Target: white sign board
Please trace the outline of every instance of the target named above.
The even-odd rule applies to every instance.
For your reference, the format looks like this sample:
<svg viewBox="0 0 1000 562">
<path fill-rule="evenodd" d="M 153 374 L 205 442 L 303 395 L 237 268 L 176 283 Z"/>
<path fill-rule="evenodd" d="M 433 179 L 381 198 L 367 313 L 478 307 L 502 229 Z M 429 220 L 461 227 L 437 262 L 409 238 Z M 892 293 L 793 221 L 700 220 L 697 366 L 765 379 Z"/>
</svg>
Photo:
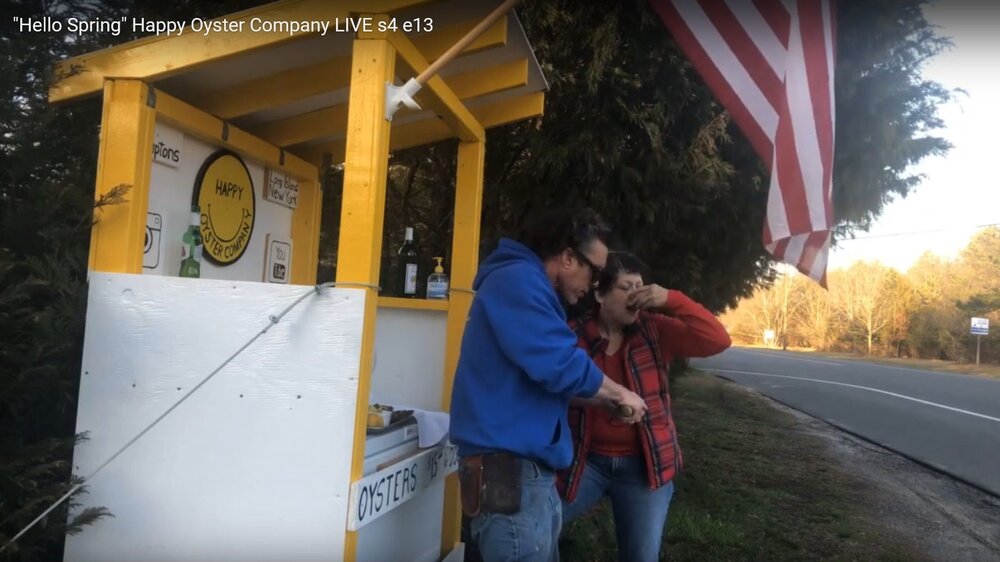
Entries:
<svg viewBox="0 0 1000 562">
<path fill-rule="evenodd" d="M 971 320 L 971 328 L 970 333 L 973 335 L 988 335 L 989 331 L 989 318 L 982 318 L 972 317 Z"/>
<path fill-rule="evenodd" d="M 313 561 L 343 559 L 365 296 L 365 290 L 329 288 L 316 295 L 313 287 L 250 282 L 91 272 L 76 431 L 89 433 L 89 439 L 75 446 L 73 473 L 88 475 L 168 409 L 269 324 L 267 331 L 86 484 L 90 493 L 80 496 L 70 518 L 86 507 L 105 506 L 115 515 L 88 526 L 82 534 L 66 537 L 65 562 L 161 562 L 203 560 L 273 561 L 278 560 Z M 309 292 L 308 296 L 273 325 L 269 319 Z"/>
<path fill-rule="evenodd" d="M 154 269 L 158 267 L 160 259 L 160 248 L 162 236 L 162 217 L 159 213 L 148 212 L 144 243 L 143 266 L 144 269 Z"/>
<path fill-rule="evenodd" d="M 420 453 L 366 477 L 352 484 L 350 492 L 348 530 L 354 531 L 363 527 L 415 497 L 422 491 L 435 482 L 456 471 L 458 467 L 457 448 L 449 442 Z"/>
<path fill-rule="evenodd" d="M 269 233 L 266 238 L 266 255 L 264 277 L 264 281 L 270 283 L 289 283 L 291 272 L 292 246 L 292 241 L 279 239 Z"/>
<path fill-rule="evenodd" d="M 298 198 L 298 181 L 294 178 L 274 169 L 268 168 L 265 175 L 264 195 L 264 199 L 292 209 L 297 208 Z"/>
<path fill-rule="evenodd" d="M 181 166 L 182 147 L 184 140 L 184 134 L 179 130 L 167 127 L 156 127 L 154 133 L 154 141 L 152 150 L 153 156 L 153 161 L 170 167 L 177 168 Z"/>
</svg>

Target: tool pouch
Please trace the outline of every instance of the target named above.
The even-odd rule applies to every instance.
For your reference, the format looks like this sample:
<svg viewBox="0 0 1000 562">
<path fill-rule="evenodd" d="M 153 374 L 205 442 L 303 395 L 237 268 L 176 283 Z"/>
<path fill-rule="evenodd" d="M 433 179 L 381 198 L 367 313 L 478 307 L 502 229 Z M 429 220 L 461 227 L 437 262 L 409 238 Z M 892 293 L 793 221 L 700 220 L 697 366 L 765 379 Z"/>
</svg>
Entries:
<svg viewBox="0 0 1000 562">
<path fill-rule="evenodd" d="M 483 473 L 483 454 L 461 458 L 459 465 L 460 494 L 463 514 L 471 518 L 477 516 L 481 510 L 481 500 Z"/>
<path fill-rule="evenodd" d="M 521 458 L 507 453 L 493 453 L 461 458 L 459 473 L 462 505 L 464 516 L 474 517 L 480 513 L 516 514 L 520 509 L 521 491 Z"/>
</svg>

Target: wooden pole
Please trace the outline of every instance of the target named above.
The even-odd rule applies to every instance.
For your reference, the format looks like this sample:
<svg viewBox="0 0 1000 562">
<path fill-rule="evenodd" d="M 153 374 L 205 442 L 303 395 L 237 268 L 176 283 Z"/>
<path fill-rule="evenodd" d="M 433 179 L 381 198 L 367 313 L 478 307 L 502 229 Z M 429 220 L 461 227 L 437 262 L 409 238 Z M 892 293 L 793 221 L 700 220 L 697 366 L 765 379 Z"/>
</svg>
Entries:
<svg viewBox="0 0 1000 562">
<path fill-rule="evenodd" d="M 507 0 L 492 12 L 474 28 L 417 76 L 416 81 L 422 86 L 442 68 L 461 53 L 465 48 L 479 37 L 499 19 L 518 4 L 521 0 Z"/>
</svg>

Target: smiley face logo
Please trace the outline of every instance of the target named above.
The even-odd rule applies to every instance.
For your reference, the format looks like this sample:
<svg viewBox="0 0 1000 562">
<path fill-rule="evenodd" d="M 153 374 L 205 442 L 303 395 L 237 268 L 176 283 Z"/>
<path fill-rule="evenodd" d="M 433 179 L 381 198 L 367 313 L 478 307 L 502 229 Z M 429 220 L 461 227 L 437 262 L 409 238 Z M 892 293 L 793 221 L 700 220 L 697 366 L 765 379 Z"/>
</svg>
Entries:
<svg viewBox="0 0 1000 562">
<path fill-rule="evenodd" d="M 193 195 L 193 202 L 201 208 L 201 231 L 204 243 L 204 255 L 208 261 L 221 266 L 229 265 L 239 260 L 249 245 L 252 235 L 255 216 L 255 198 L 253 185 L 248 169 L 239 156 L 227 149 L 215 153 L 206 160 L 198 174 Z"/>
</svg>

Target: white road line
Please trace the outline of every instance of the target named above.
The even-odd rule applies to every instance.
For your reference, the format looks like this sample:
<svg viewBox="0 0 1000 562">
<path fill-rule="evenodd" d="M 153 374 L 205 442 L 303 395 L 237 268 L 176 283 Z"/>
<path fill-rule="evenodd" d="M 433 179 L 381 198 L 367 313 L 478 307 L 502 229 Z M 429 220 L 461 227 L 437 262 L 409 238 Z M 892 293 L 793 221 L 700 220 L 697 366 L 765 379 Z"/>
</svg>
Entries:
<svg viewBox="0 0 1000 562">
<path fill-rule="evenodd" d="M 907 367 L 894 366 L 873 361 L 869 361 L 862 357 L 843 359 L 838 362 L 816 360 L 812 359 L 805 359 L 790 355 L 778 350 L 749 348 L 731 348 L 726 352 L 740 352 L 803 361 L 811 362 L 842 367 L 849 366 L 854 363 L 881 369 L 887 369 L 896 370 L 926 374 L 941 375 L 951 377 L 968 377 L 974 373 L 951 372 L 935 370 L 931 368 Z"/>
<path fill-rule="evenodd" d="M 845 383 L 800 377 L 744 371 L 706 368 L 707 371 L 722 373 L 729 373 L 762 376 L 804 381 L 819 383 L 865 390 L 907 400 L 964 414 L 1000 423 L 1000 418 L 995 417 L 936 403 L 912 397 L 874 388 Z"/>
<path fill-rule="evenodd" d="M 846 366 L 844 363 L 811 359 L 806 359 L 788 355 L 784 355 L 776 352 L 760 351 L 755 351 L 743 349 L 734 349 L 734 351 L 755 354 L 763 354 L 772 357 L 776 357 L 784 359 L 814 363 L 832 366 L 842 367 Z"/>
<path fill-rule="evenodd" d="M 969 374 L 953 373 L 908 367 L 900 367 L 887 365 L 879 363 L 865 361 L 861 360 L 860 362 L 873 367 L 877 368 L 899 370 L 912 372 L 940 374 L 952 376 L 964 376 L 968 378 Z"/>
</svg>

